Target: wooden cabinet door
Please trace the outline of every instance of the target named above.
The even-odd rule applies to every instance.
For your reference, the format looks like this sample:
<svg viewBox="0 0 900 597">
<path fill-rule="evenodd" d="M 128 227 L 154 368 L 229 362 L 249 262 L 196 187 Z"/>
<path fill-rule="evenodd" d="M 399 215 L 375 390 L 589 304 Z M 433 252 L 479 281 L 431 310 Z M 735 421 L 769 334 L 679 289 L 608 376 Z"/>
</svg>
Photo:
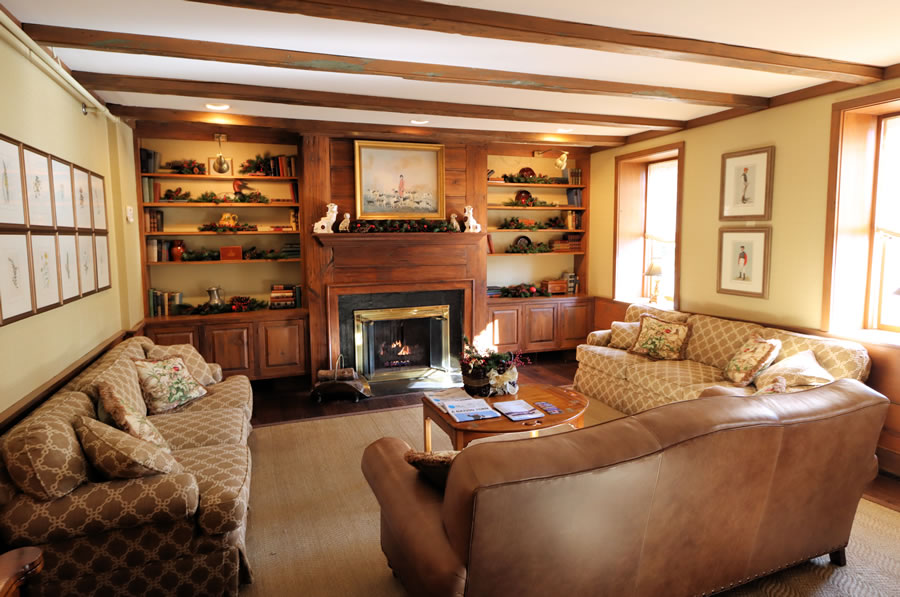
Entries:
<svg viewBox="0 0 900 597">
<path fill-rule="evenodd" d="M 258 372 L 258 377 L 271 377 L 295 375 L 300 375 L 307 372 L 307 342 L 306 321 L 302 319 L 293 319 L 284 321 L 266 321 L 258 323 L 256 332 Z"/>
<path fill-rule="evenodd" d="M 492 330 L 492 337 L 491 341 L 497 348 L 498 352 L 514 351 L 520 348 L 520 306 L 505 306 L 503 307 L 495 307 L 489 308 L 489 320 Z"/>
<path fill-rule="evenodd" d="M 204 347 L 203 356 L 207 361 L 220 364 L 225 375 L 241 374 L 255 377 L 255 357 L 254 344 L 252 340 L 253 324 L 249 323 L 222 323 L 204 325 Z"/>
<path fill-rule="evenodd" d="M 553 304 L 543 304 L 531 305 L 525 304 L 524 309 L 524 350 L 540 350 L 557 348 L 557 306 Z"/>
<path fill-rule="evenodd" d="M 559 348 L 572 348 L 585 343 L 593 320 L 593 311 L 588 300 L 568 303 L 559 303 L 558 308 Z"/>
<path fill-rule="evenodd" d="M 192 344 L 199 352 L 201 349 L 200 335 L 198 326 L 167 326 L 165 327 L 146 327 L 145 334 L 156 344 L 163 345 L 186 344 Z"/>
</svg>

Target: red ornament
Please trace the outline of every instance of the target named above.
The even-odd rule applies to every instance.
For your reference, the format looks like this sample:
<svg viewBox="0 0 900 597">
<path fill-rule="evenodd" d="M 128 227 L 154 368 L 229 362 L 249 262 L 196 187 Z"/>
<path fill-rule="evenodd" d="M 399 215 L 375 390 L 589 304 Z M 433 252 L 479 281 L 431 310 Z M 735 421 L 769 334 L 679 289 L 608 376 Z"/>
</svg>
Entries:
<svg viewBox="0 0 900 597">
<path fill-rule="evenodd" d="M 529 289 L 532 293 L 536 292 L 536 288 L 535 286 L 531 286 Z"/>
</svg>

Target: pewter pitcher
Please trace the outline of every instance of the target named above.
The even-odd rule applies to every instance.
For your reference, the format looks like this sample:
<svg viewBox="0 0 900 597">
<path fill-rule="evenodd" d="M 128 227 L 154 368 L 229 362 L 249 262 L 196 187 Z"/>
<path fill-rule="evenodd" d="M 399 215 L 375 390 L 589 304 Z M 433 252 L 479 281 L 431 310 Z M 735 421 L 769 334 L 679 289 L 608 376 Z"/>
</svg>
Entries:
<svg viewBox="0 0 900 597">
<path fill-rule="evenodd" d="M 220 294 L 224 290 L 220 287 L 209 287 L 207 290 L 209 297 L 208 304 L 211 306 L 220 306 L 224 305 L 224 300 Z"/>
</svg>

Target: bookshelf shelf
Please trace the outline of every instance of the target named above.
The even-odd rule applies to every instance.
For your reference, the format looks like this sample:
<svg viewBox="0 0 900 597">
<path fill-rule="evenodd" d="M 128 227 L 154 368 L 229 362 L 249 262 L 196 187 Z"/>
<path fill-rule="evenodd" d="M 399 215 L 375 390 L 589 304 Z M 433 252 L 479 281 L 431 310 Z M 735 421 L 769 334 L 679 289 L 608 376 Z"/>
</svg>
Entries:
<svg viewBox="0 0 900 597">
<path fill-rule="evenodd" d="M 489 204 L 486 208 L 490 211 L 584 211 L 587 207 L 583 207 L 568 205 L 544 206 L 534 206 L 530 207 L 518 206 L 510 206 L 494 204 Z"/>
<path fill-rule="evenodd" d="M 512 233 L 526 234 L 535 233 L 584 233 L 585 229 L 569 229 L 549 228 L 530 230 L 532 229 L 514 229 L 508 228 L 488 227 L 487 232 Z"/>
<path fill-rule="evenodd" d="M 303 260 L 300 258 L 286 258 L 282 259 L 253 259 L 231 260 L 175 261 L 153 262 L 148 262 L 147 266 L 154 266 L 207 265 L 245 264 L 260 263 L 298 263 Z"/>
<path fill-rule="evenodd" d="M 184 202 L 149 202 L 141 204 L 145 209 L 156 208 L 255 208 L 277 208 L 300 207 L 300 203 L 292 202 L 250 203 L 226 202 L 217 203 Z"/>
<path fill-rule="evenodd" d="M 516 187 L 535 188 L 554 188 L 577 189 L 585 189 L 587 185 L 557 184 L 527 183 L 510 183 L 499 181 L 488 181 L 487 184 L 490 187 L 501 187 L 512 188 Z"/>
<path fill-rule="evenodd" d="M 544 256 L 555 255 L 585 255 L 585 251 L 548 251 L 550 252 L 538 253 L 490 253 L 486 256 L 491 257 L 503 256 L 526 257 Z"/>
<path fill-rule="evenodd" d="M 299 177 L 271 176 L 254 176 L 248 175 L 228 177 L 224 176 L 201 175 L 187 174 L 163 173 L 157 172 L 155 173 L 141 173 L 141 178 L 178 179 L 186 179 L 231 182 L 235 180 L 250 180 L 277 181 L 298 181 Z"/>
<path fill-rule="evenodd" d="M 300 231 L 294 230 L 287 230 L 285 231 L 247 231 L 225 232 L 203 231 L 174 231 L 152 232 L 145 232 L 145 236 L 151 237 L 194 236 L 225 236 L 248 235 L 298 235 Z"/>
</svg>

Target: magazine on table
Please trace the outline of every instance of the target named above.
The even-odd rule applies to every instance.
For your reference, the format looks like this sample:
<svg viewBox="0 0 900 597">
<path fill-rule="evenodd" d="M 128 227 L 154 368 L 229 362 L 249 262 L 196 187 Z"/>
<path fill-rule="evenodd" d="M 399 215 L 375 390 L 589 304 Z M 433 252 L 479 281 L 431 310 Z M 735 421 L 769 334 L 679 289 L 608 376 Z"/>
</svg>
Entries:
<svg viewBox="0 0 900 597">
<path fill-rule="evenodd" d="M 458 401 L 471 400 L 472 398 L 460 387 L 445 389 L 446 390 L 425 392 L 425 397 L 441 411 L 446 413 L 447 410 L 443 403 L 449 400 Z"/>
<path fill-rule="evenodd" d="M 467 422 L 499 417 L 501 414 L 496 411 L 483 399 L 474 399 L 470 398 L 466 400 L 444 400 L 442 404 L 446 407 L 446 412 L 457 422 Z"/>
<path fill-rule="evenodd" d="M 511 400 L 513 401 L 495 402 L 493 406 L 508 418 L 513 421 L 521 421 L 543 417 L 544 413 L 541 412 L 535 407 L 523 400 Z"/>
</svg>

